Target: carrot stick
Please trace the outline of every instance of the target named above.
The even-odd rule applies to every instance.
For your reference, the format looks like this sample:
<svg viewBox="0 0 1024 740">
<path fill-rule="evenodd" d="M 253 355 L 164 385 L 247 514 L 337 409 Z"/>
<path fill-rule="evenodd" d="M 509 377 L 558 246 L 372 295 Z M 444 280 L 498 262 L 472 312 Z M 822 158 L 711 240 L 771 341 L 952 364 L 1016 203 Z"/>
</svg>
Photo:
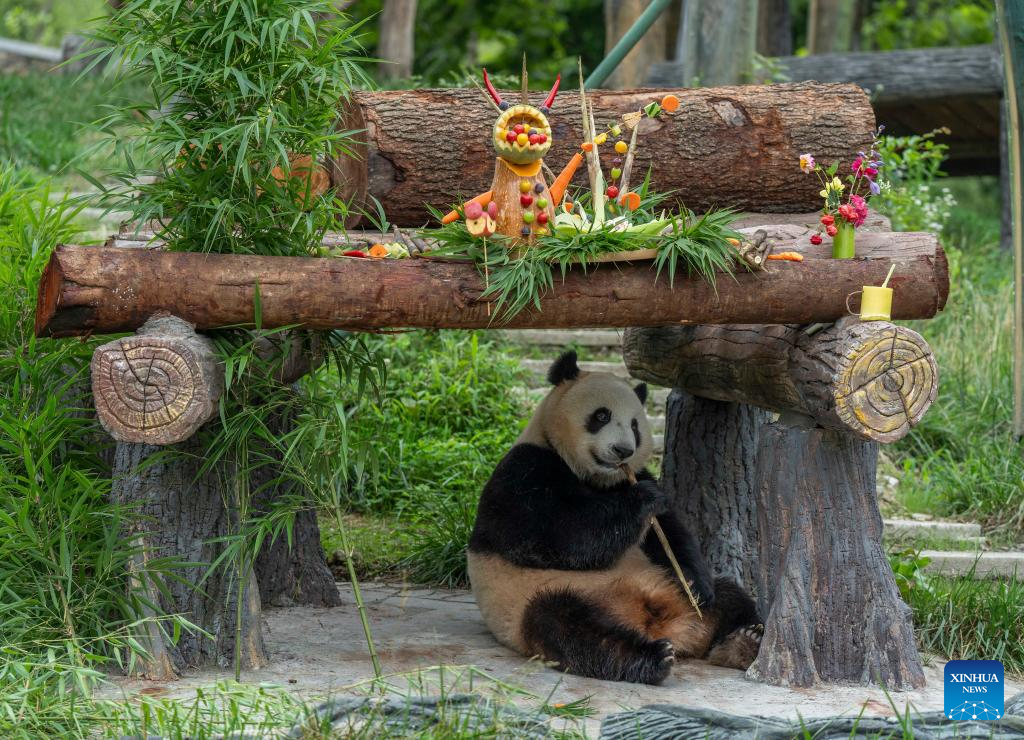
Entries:
<svg viewBox="0 0 1024 740">
<path fill-rule="evenodd" d="M 475 197 L 463 204 L 462 208 L 464 212 L 466 206 L 473 202 L 479 203 L 485 209 L 492 199 L 492 195 L 493 191 L 488 191 Z M 445 225 L 452 223 L 460 218 L 460 214 L 458 210 L 452 210 L 442 218 L 441 223 Z"/>
<path fill-rule="evenodd" d="M 550 186 L 549 190 L 553 203 L 557 205 L 561 202 L 567 189 L 569 183 L 583 160 L 582 154 L 575 153 L 566 166 L 554 180 Z"/>
</svg>

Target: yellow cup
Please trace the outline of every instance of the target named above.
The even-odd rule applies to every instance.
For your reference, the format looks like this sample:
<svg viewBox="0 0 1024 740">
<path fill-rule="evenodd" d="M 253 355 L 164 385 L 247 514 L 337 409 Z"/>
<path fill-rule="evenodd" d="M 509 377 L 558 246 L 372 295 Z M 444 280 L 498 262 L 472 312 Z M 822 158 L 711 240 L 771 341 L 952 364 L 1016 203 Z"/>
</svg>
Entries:
<svg viewBox="0 0 1024 740">
<path fill-rule="evenodd" d="M 856 291 L 847 296 L 846 304 L 849 312 L 855 316 L 856 312 L 850 307 L 850 299 L 857 295 L 862 293 L 860 316 L 862 321 L 883 320 L 890 321 L 891 315 L 893 292 L 892 288 L 876 286 L 865 286 L 862 291 Z"/>
</svg>

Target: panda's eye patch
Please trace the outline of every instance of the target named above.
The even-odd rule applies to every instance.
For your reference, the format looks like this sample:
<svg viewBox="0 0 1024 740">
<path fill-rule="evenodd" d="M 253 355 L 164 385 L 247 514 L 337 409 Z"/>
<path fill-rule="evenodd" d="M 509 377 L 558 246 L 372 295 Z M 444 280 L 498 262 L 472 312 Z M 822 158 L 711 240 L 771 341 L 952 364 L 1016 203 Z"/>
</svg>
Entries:
<svg viewBox="0 0 1024 740">
<path fill-rule="evenodd" d="M 601 407 L 593 412 L 587 422 L 587 430 L 591 433 L 595 433 L 610 422 L 611 418 L 611 413 L 606 407 Z"/>
</svg>

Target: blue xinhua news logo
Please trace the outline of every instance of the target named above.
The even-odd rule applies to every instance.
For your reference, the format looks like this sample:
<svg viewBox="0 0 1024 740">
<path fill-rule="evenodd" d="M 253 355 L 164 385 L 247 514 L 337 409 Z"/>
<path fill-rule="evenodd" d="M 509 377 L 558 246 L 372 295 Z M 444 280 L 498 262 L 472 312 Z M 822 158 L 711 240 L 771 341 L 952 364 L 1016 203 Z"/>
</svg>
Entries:
<svg viewBox="0 0 1024 740">
<path fill-rule="evenodd" d="M 1004 670 L 1001 662 L 994 660 L 953 660 L 946 664 L 944 674 L 944 712 L 947 717 L 954 720 L 1000 720 L 1004 713 Z"/>
</svg>

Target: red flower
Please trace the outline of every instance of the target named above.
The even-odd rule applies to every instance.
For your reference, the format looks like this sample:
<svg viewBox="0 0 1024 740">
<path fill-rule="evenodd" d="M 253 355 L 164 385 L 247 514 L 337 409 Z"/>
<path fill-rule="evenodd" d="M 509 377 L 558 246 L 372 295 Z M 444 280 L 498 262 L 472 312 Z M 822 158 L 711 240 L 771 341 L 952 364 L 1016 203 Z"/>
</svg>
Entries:
<svg viewBox="0 0 1024 740">
<path fill-rule="evenodd" d="M 818 233 L 814 233 L 810 238 L 810 242 L 815 245 L 819 245 L 823 242 L 821 235 Z"/>
<path fill-rule="evenodd" d="M 857 220 L 857 212 L 854 206 L 848 203 L 841 205 L 838 209 L 839 215 L 848 222 L 853 223 Z"/>
<path fill-rule="evenodd" d="M 831 214 L 826 214 L 821 217 L 820 221 L 823 225 L 828 226 L 834 224 L 834 218 Z"/>
<path fill-rule="evenodd" d="M 838 231 L 837 227 L 834 225 L 830 225 L 826 227 L 826 233 L 831 237 L 835 237 Z"/>
</svg>

